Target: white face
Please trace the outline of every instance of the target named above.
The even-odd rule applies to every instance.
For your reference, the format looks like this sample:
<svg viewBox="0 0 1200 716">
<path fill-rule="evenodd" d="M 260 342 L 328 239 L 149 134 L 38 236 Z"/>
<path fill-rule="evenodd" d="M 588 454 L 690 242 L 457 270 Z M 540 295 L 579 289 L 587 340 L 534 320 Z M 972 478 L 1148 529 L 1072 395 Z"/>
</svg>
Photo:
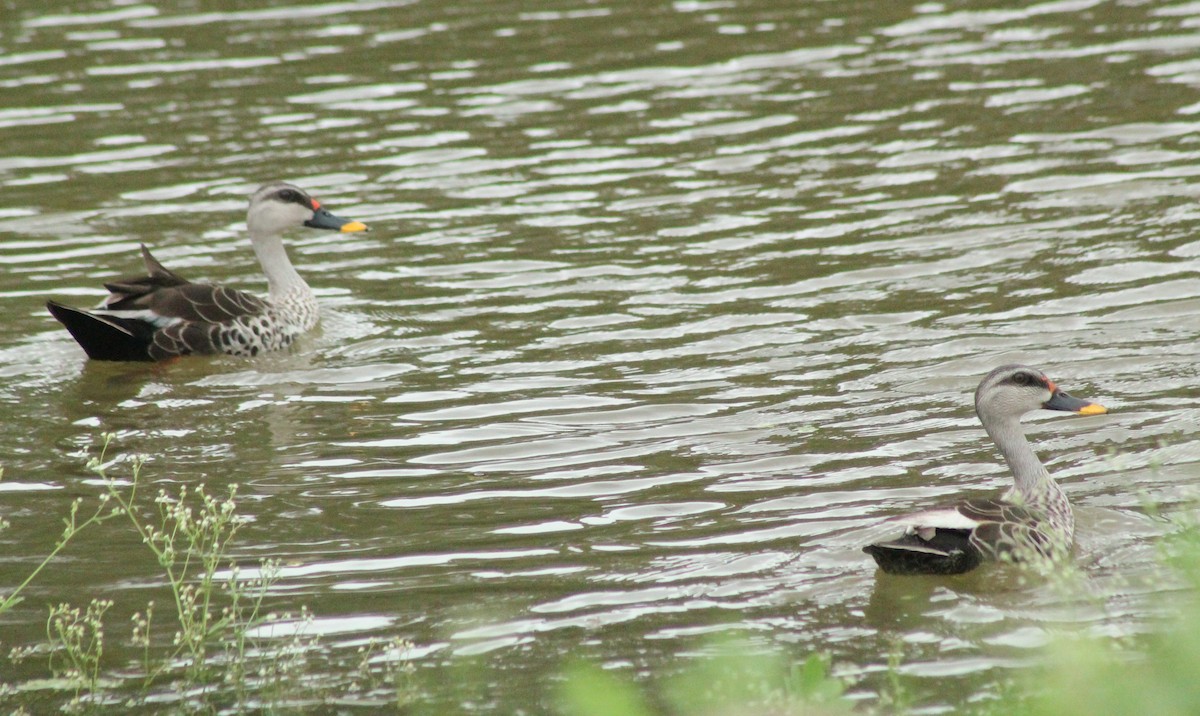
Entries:
<svg viewBox="0 0 1200 716">
<path fill-rule="evenodd" d="M 280 234 L 289 229 L 300 226 L 313 218 L 314 212 L 302 203 L 308 197 L 296 188 L 285 185 L 276 185 L 262 188 L 252 197 L 247 216 L 247 225 L 251 232 L 257 234 Z"/>
<path fill-rule="evenodd" d="M 998 369 L 987 376 L 981 384 L 976 395 L 976 408 L 997 415 L 1012 415 L 1019 416 L 1039 408 L 1052 397 L 1049 380 L 1039 371 L 1023 366 L 1010 366 L 1003 370 Z"/>
</svg>

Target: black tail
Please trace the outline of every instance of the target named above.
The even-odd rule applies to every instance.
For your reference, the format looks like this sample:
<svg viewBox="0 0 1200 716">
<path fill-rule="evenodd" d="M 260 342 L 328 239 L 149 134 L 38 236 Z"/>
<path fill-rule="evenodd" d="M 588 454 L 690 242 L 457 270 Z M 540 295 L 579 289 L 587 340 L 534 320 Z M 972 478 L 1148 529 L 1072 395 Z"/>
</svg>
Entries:
<svg viewBox="0 0 1200 716">
<path fill-rule="evenodd" d="M 894 540 L 867 545 L 862 550 L 872 556 L 883 571 L 892 574 L 960 574 L 976 568 L 982 563 L 982 553 L 969 542 L 970 531 L 966 530 L 948 530 L 938 529 L 933 539 L 926 541 L 915 535 L 905 535 Z"/>
<path fill-rule="evenodd" d="M 94 314 L 53 301 L 48 301 L 46 305 L 51 314 L 63 324 L 91 359 L 111 361 L 153 361 L 148 351 L 154 328 L 139 321 Z"/>
</svg>

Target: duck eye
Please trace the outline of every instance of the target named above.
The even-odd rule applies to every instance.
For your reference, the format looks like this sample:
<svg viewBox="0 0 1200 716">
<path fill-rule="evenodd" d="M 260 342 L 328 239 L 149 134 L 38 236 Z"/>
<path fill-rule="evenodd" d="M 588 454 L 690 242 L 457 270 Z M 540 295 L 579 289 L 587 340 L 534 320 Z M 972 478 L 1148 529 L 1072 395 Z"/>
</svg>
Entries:
<svg viewBox="0 0 1200 716">
<path fill-rule="evenodd" d="M 278 193 L 279 199 L 287 203 L 301 203 L 298 193 L 293 190 L 286 189 Z"/>
<path fill-rule="evenodd" d="M 1019 386 L 1026 386 L 1031 385 L 1034 381 L 1033 377 L 1030 374 L 1021 372 L 1014 375 L 1012 379 L 1015 384 Z"/>
</svg>

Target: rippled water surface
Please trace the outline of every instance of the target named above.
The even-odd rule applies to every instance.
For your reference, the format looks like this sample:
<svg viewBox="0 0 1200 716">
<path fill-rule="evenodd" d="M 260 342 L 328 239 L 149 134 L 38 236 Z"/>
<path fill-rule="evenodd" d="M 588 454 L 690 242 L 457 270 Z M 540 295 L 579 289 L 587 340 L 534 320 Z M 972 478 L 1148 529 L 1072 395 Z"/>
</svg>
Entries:
<svg viewBox="0 0 1200 716">
<path fill-rule="evenodd" d="M 84 464 L 103 432 L 116 432 L 115 450 L 148 456 L 143 478 L 157 486 L 239 484 L 240 559 L 281 558 L 273 609 L 311 608 L 329 661 L 349 664 L 367 638 L 410 638 L 416 667 L 434 670 L 477 655 L 486 668 L 482 693 L 428 693 L 433 704 L 469 700 L 478 711 L 545 710 L 549 677 L 574 656 L 638 674 L 672 667 L 710 632 L 741 628 L 797 654 L 824 650 L 870 701 L 896 647 L 921 710 L 959 709 L 988 696 L 1058 630 L 1121 634 L 1146 629 L 1154 609 L 1146 565 L 1167 525 L 1144 514 L 1148 501 L 1177 513 L 1200 481 L 1196 353 L 1199 318 L 1200 3 L 1047 2 L 1013 10 L 1008 3 L 691 1 L 380 2 L 154 4 L 23 1 L 0 17 L 0 298 L 7 318 L 0 349 L 3 551 L 0 585 L 7 592 L 51 549 L 71 501 L 100 495 Z M 371 224 L 369 235 L 294 234 L 289 250 L 322 303 L 322 327 L 291 351 L 254 360 L 196 358 L 158 366 L 91 363 L 43 307 L 46 298 L 91 305 L 104 280 L 139 269 L 139 242 L 185 276 L 266 290 L 244 233 L 245 198 L 254 186 L 281 177 L 307 187 L 335 212 Z M 1027 362 L 1114 411 L 1108 416 L 1028 420 L 1032 440 L 1079 510 L 1078 560 L 1099 598 L 1082 603 L 1052 588 L 988 584 L 987 579 L 883 580 L 859 548 L 879 520 L 917 506 L 1000 491 L 1010 478 L 975 418 L 969 397 L 982 374 L 1005 362 Z M 111 655 L 120 664 L 128 618 L 162 579 L 136 538 L 109 524 L 81 537 L 3 620 L 5 646 L 41 639 L 47 602 L 112 597 Z M 10 683 L 44 676 L 44 662 L 27 661 L 8 672 Z"/>
</svg>

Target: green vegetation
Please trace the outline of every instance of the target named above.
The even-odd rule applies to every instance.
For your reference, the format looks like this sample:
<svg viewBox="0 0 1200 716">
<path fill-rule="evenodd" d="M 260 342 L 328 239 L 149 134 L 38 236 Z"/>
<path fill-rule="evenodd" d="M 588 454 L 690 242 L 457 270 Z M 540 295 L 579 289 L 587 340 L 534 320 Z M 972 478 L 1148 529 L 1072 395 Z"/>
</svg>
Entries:
<svg viewBox="0 0 1200 716">
<path fill-rule="evenodd" d="M 851 702 L 843 696 L 847 683 L 829 674 L 829 659 L 822 655 L 812 655 L 802 662 L 793 662 L 779 652 L 757 648 L 735 640 L 723 640 L 710 645 L 710 653 L 664 684 L 653 699 L 630 681 L 592 665 L 577 663 L 566 670 L 559 692 L 558 703 L 562 716 L 655 716 L 659 714 L 677 714 L 681 716 L 733 716 L 739 714 L 770 714 L 777 716 L 851 714 Z"/>
<path fill-rule="evenodd" d="M 890 652 L 882 690 L 876 699 L 852 703 L 842 692 L 851 685 L 830 673 L 828 660 L 815 655 L 789 669 L 787 660 L 777 653 L 751 651 L 744 645 L 697 662 L 662 690 L 641 689 L 632 679 L 588 665 L 575 665 L 565 670 L 558 701 L 561 716 L 673 716 L 677 715 L 728 716 L 767 714 L 774 716 L 821 716 L 850 713 L 897 715 L 916 708 L 900 673 L 899 649 Z M 1047 648 L 1043 664 L 1020 676 L 994 700 L 982 702 L 965 712 L 992 716 L 1190 716 L 1200 712 L 1200 680 L 1195 677 L 1200 658 L 1200 600 L 1192 592 L 1178 616 L 1150 634 L 1134 638 L 1059 638 Z M 1200 542 L 1170 557 L 1175 564 L 1188 564 L 1186 576 L 1200 585 Z"/>
<path fill-rule="evenodd" d="M 46 567 L 52 561 L 62 552 L 74 537 L 87 528 L 101 523 L 114 516 L 115 512 L 106 508 L 107 499 L 102 499 L 92 515 L 82 522 L 79 521 L 79 511 L 83 502 L 83 498 L 78 498 L 71 505 L 68 517 L 64 519 L 64 531 L 52 550 L 26 577 L 12 592 L 0 598 L 0 616 L 10 610 L 23 600 L 22 593 Z M 0 517 L 0 532 L 11 527 L 10 523 Z M 0 480 L 4 471 L 0 468 Z"/>
<path fill-rule="evenodd" d="M 135 647 L 136 663 L 115 663 L 106 644 L 106 618 L 115 605 L 109 599 L 91 598 L 86 605 L 50 604 L 44 642 L 10 648 L 8 658 L 12 663 L 43 664 L 49 678 L 29 683 L 0 683 L 0 707 L 17 712 L 46 706 L 47 692 L 57 707 L 71 711 L 99 711 L 118 705 L 158 710 L 165 704 L 178 711 L 319 711 L 336 705 L 385 706 L 406 713 L 477 712 L 487 699 L 462 696 L 484 694 L 493 675 L 482 662 L 459 658 L 417 674 L 409 656 L 412 644 L 400 637 L 359 647 L 352 664 L 329 670 L 329 649 L 304 627 L 313 619 L 306 609 L 277 615 L 268 609 L 279 565 L 268 561 L 246 570 L 234 562 L 231 551 L 243 520 L 237 513 L 236 487 L 220 498 L 200 487 L 158 491 L 151 500 L 140 494 L 142 460 L 104 462 L 110 439 L 106 435 L 103 450 L 88 466 L 102 479 L 102 493 L 89 513 L 80 499 L 73 502 L 62 533 L 48 556 L 0 603 L 0 614 L 13 609 L 29 586 L 80 533 L 117 524 L 134 531 L 161 577 L 166 609 L 152 601 L 136 611 L 122 637 Z M 732 637 L 699 643 L 697 653 L 668 665 L 669 673 L 635 673 L 626 662 L 604 667 L 583 660 L 552 668 L 529 712 L 574 716 L 686 716 L 904 714 L 922 707 L 902 669 L 903 652 L 899 637 L 870 677 L 846 677 L 825 654 L 798 655 L 766 644 Z M 1194 677 L 1200 645 L 1200 529 L 1186 525 L 1161 545 L 1161 581 L 1181 588 L 1157 599 L 1162 612 L 1176 615 L 1150 633 L 1136 636 L 1056 639 L 1047 649 L 1041 666 L 1025 670 L 993 700 L 976 702 L 967 712 L 1035 716 L 1173 716 L 1200 712 L 1200 681 Z M 1076 600 L 1104 599 L 1088 592 L 1085 574 L 1062 568 L 1050 571 L 1052 583 Z M 429 706 L 437 687 L 421 688 L 423 679 L 442 683 L 464 700 L 455 708 Z M 108 477 L 119 466 L 130 468 L 124 481 Z M 1042 579 L 1034 568 L 1020 578 Z"/>
<path fill-rule="evenodd" d="M 228 707 L 277 710 L 321 703 L 325 698 L 307 669 L 306 658 L 317 650 L 316 638 L 304 637 L 310 614 L 269 613 L 263 608 L 270 586 L 278 576 L 278 563 L 262 562 L 248 578 L 231 558 L 232 542 L 244 520 L 236 514 L 236 485 L 223 500 L 208 494 L 203 486 L 190 490 L 184 485 L 174 495 L 161 489 L 148 507 L 138 496 L 143 459 L 132 459 L 130 479 L 124 483 L 109 477 L 105 457 L 112 437 L 106 434 L 100 456 L 91 460 L 87 466 L 102 479 L 105 491 L 91 516 L 81 522 L 78 517 L 82 501 L 76 499 L 53 551 L 0 605 L 0 613 L 13 609 L 31 582 L 83 530 L 124 517 L 159 566 L 171 598 L 170 627 L 158 625 L 153 600 L 133 616 L 130 641 L 143 655 L 133 674 L 126 664 L 119 669 L 104 663 L 105 643 L 104 616 L 113 605 L 111 600 L 93 599 L 84 609 L 64 603 L 51 607 L 46 630 L 47 644 L 14 648 L 8 654 L 12 662 L 45 657 L 52 677 L 72 696 L 63 706 L 74 711 L 100 707 L 117 695 L 128 702 L 131 681 L 142 698 L 154 693 L 159 684 L 168 683 L 184 710 L 215 710 Z M 402 675 L 407 674 L 406 643 L 397 639 L 379 658 L 374 643 L 364 653 L 360 669 L 369 687 L 387 680 L 397 698 L 407 698 Z M 290 625 L 291 639 L 265 639 L 271 625 Z M 172 630 L 167 649 L 159 631 Z M 20 694 L 11 683 L 0 694 Z"/>
<path fill-rule="evenodd" d="M 52 672 L 65 678 L 73 690 L 72 703 L 80 703 L 82 694 L 97 694 L 100 688 L 101 658 L 103 654 L 103 616 L 112 605 L 111 601 L 93 599 L 84 611 L 64 603 L 51 608 L 47 628 L 47 635 L 52 648 L 50 652 L 50 668 Z"/>
<path fill-rule="evenodd" d="M 1179 582 L 1188 589 L 1177 595 L 1160 595 L 1161 607 L 1177 613 L 1148 634 L 1123 638 L 1063 638 L 1051 644 L 1044 665 L 1024 681 L 1023 688 L 1008 696 L 993 712 L 1036 716 L 1182 716 L 1200 713 L 1200 681 L 1197 677 L 1197 667 L 1200 663 L 1200 529 L 1191 524 L 1163 543 L 1161 557 L 1164 583 Z"/>
</svg>

